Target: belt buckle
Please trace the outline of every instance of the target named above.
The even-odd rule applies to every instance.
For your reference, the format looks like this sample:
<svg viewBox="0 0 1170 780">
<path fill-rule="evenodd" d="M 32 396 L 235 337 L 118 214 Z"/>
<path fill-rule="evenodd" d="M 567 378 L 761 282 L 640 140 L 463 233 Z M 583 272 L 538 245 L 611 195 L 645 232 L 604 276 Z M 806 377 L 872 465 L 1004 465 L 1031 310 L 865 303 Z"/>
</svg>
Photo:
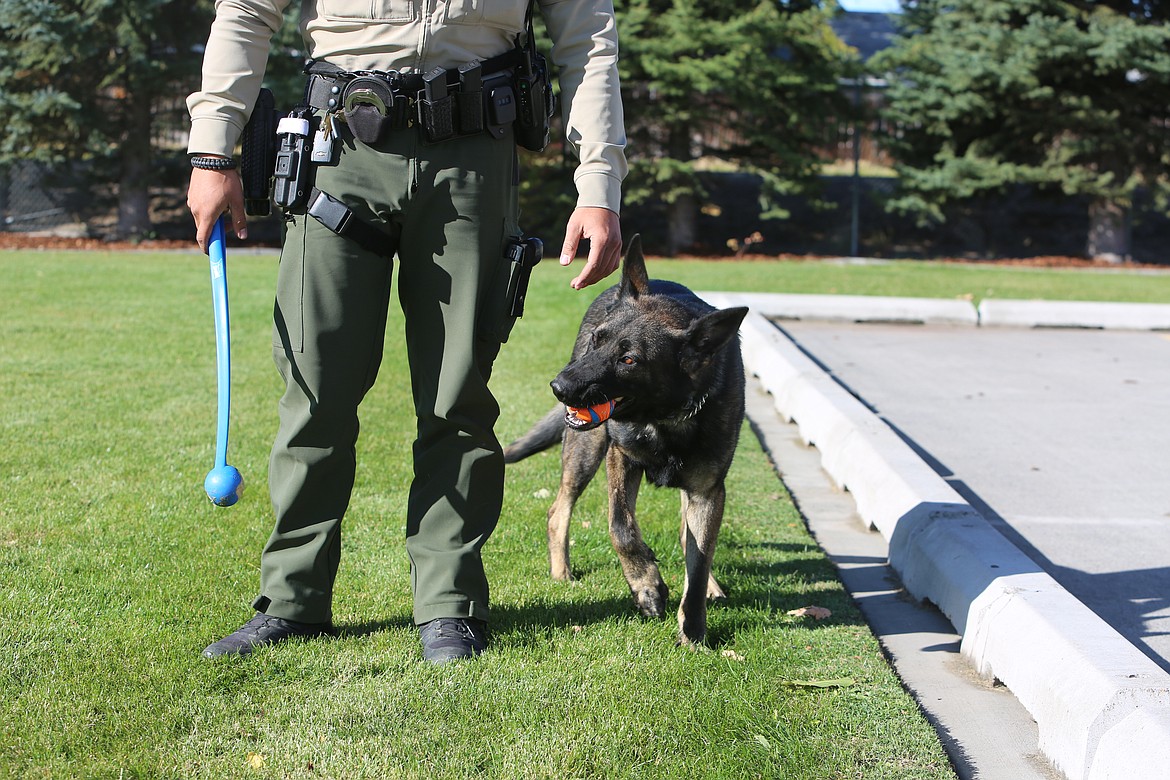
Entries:
<svg viewBox="0 0 1170 780">
<path fill-rule="evenodd" d="M 307 213 L 319 221 L 332 232 L 343 235 L 348 227 L 352 212 L 345 204 L 322 191 L 317 190 L 314 194 L 307 208 Z"/>
</svg>

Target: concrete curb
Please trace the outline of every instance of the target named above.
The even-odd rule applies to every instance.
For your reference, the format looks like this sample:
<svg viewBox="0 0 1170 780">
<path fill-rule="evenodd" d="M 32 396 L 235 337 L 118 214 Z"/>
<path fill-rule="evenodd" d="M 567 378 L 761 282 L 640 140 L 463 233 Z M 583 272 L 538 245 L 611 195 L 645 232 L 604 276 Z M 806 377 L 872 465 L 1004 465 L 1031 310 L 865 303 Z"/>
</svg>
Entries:
<svg viewBox="0 0 1170 780">
<path fill-rule="evenodd" d="M 815 317 L 817 301 L 793 302 L 799 297 L 698 293 L 716 307 L 746 305 L 752 309 L 740 330 L 745 364 L 772 396 L 779 416 L 797 425 L 802 439 L 820 450 L 823 466 L 837 484 L 851 492 L 861 518 L 882 533 L 889 545 L 890 562 L 912 596 L 935 603 L 962 635 L 961 651 L 980 674 L 1002 680 L 1038 723 L 1040 750 L 1070 779 L 1164 777 L 1170 752 L 1170 676 L 1075 598 L 990 525 L 881 420 L 831 378 L 766 318 Z M 933 302 L 916 313 L 902 299 L 895 304 L 873 306 L 867 311 L 899 312 L 903 322 L 936 322 L 937 303 L 969 305 L 963 302 Z M 827 318 L 859 321 L 858 316 L 842 317 L 840 300 L 829 305 Z"/>
<path fill-rule="evenodd" d="M 823 295 L 736 293 L 735 299 L 755 311 L 765 312 L 768 318 L 776 320 L 793 320 L 810 319 L 828 321 L 1003 327 L 1156 330 L 1170 330 L 1170 304 L 1096 302 L 1092 301 L 1048 301 L 987 298 L 976 308 L 967 300 Z"/>
<path fill-rule="evenodd" d="M 736 294 L 736 300 L 755 311 L 767 311 L 770 317 L 778 319 L 810 319 L 852 322 L 879 322 L 916 324 L 978 325 L 978 312 L 969 301 L 958 299 L 953 300 L 867 296 L 783 294 L 747 294 Z"/>
<path fill-rule="evenodd" d="M 1000 299 L 984 299 L 978 309 L 980 325 L 987 327 L 1028 327 L 1157 330 L 1170 330 L 1170 305 L 1156 304 L 1071 301 L 1043 301 Z"/>
</svg>

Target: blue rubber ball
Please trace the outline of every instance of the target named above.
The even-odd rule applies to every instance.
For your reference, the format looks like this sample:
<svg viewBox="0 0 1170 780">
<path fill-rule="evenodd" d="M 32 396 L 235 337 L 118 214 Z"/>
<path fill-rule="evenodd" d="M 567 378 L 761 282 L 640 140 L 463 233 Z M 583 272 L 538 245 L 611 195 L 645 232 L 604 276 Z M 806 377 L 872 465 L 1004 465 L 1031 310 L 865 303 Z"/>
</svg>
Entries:
<svg viewBox="0 0 1170 780">
<path fill-rule="evenodd" d="M 235 467 L 228 465 L 211 469 L 205 480 L 204 487 L 208 497 L 215 505 L 223 507 L 231 506 L 239 500 L 243 492 L 244 482 L 241 474 Z"/>
</svg>

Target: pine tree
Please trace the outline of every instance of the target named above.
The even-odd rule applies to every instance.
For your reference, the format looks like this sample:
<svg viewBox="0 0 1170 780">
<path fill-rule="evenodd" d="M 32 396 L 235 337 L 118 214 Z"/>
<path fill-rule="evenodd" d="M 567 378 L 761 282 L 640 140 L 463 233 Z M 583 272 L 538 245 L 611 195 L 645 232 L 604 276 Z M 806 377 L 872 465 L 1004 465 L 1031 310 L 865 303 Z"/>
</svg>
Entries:
<svg viewBox="0 0 1170 780">
<path fill-rule="evenodd" d="M 891 78 L 885 120 L 895 130 L 887 140 L 899 162 L 901 192 L 893 207 L 943 220 L 948 206 L 981 196 L 995 196 L 1018 184 L 1090 200 L 1087 255 L 1117 261 L 1128 256 L 1127 213 L 1138 190 L 1150 191 L 1161 209 L 1170 206 L 1168 117 L 1170 88 L 1170 30 L 1165 3 L 1128 1 L 1092 2 L 1061 0 L 919 0 L 906 3 L 899 40 L 875 62 Z"/>
<path fill-rule="evenodd" d="M 816 2 L 779 2 L 772 0 L 747 4 L 726 0 L 619 0 L 620 63 L 631 169 L 626 188 L 626 202 L 665 202 L 670 208 L 670 253 L 694 244 L 694 226 L 703 192 L 697 162 L 708 155 L 760 174 L 770 197 L 811 190 L 821 165 L 817 156 L 837 118 L 848 110 L 838 84 L 854 57 L 827 26 L 832 9 Z M 774 208 L 769 216 L 784 216 Z"/>
<path fill-rule="evenodd" d="M 0 116 L 0 164 L 22 159 L 53 163 L 86 160 L 111 160 L 118 169 L 119 212 L 118 233 L 125 237 L 141 236 L 149 230 L 149 186 L 156 175 L 152 162 L 152 111 L 158 98 L 184 94 L 201 62 L 200 46 L 206 39 L 212 13 L 210 0 L 0 0 Z"/>
</svg>

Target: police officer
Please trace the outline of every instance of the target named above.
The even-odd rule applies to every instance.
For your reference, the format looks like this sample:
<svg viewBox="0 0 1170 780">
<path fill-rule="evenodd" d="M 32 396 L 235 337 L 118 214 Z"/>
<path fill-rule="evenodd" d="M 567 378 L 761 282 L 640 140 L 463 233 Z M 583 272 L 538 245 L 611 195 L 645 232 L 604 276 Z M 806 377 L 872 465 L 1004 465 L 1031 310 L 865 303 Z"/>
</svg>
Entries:
<svg viewBox="0 0 1170 780">
<path fill-rule="evenodd" d="M 206 657 L 249 653 L 254 647 L 296 637 L 332 634 L 332 590 L 340 559 L 342 521 L 354 482 L 359 403 L 375 381 L 381 355 L 395 259 L 418 430 L 406 520 L 406 546 L 423 657 L 435 663 L 476 656 L 486 646 L 490 599 L 480 551 L 499 519 L 503 490 L 502 451 L 492 429 L 500 410 L 487 385 L 494 360 L 513 323 L 506 297 L 509 243 L 519 235 L 517 199 L 518 171 L 512 132 L 463 134 L 433 143 L 415 120 L 362 142 L 332 106 L 317 106 L 320 123 L 337 143 L 333 160 L 314 169 L 314 183 L 369 229 L 378 241 L 358 241 L 335 232 L 299 208 L 289 209 L 277 283 L 273 336 L 274 359 L 285 383 L 268 475 L 276 525 L 263 552 L 255 617 L 204 651 Z M 559 74 L 566 139 L 578 154 L 576 207 L 568 221 L 559 261 L 570 266 L 583 239 L 589 240 L 588 260 L 570 284 L 578 290 L 606 278 L 619 264 L 621 241 L 618 218 L 625 140 L 617 70 L 617 37 L 612 0 L 539 0 Z M 301 6 L 301 30 L 311 58 L 328 66 L 340 96 L 347 80 L 370 71 L 417 85 L 419 75 L 495 58 L 515 47 L 532 8 L 522 0 L 308 0 Z M 188 196 L 200 247 L 206 252 L 212 225 L 226 211 L 239 238 L 246 238 L 244 200 L 232 154 L 260 90 L 270 42 L 289 0 L 219 1 L 204 57 L 202 89 L 190 96 L 192 173 Z"/>
</svg>

